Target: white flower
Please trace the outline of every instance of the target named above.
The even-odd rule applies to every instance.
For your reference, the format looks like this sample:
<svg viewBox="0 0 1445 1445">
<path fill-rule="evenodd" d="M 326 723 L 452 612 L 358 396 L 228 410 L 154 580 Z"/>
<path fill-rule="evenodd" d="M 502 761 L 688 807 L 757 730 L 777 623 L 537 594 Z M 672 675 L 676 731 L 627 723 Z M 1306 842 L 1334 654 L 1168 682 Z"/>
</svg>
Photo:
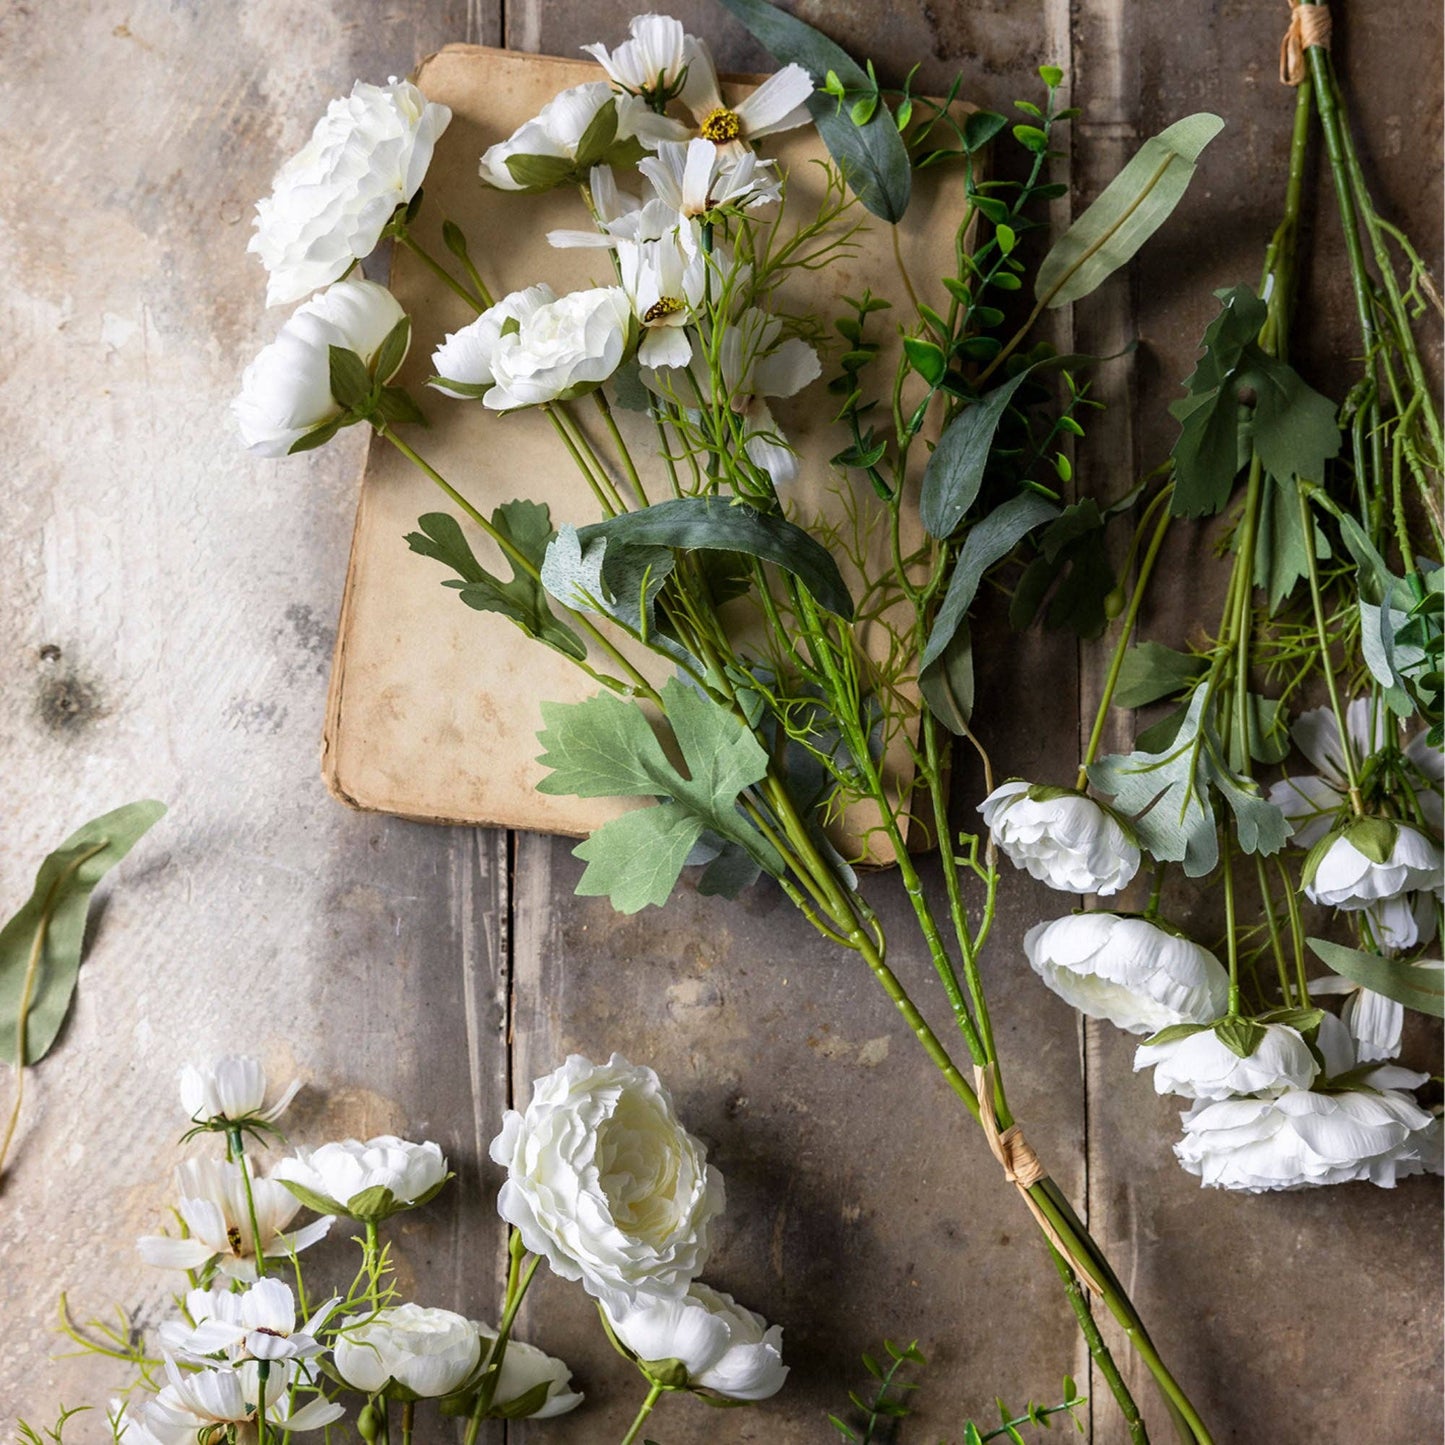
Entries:
<svg viewBox="0 0 1445 1445">
<path fill-rule="evenodd" d="M 462 399 L 479 396 L 494 384 L 492 361 L 504 325 L 511 321 L 518 325 L 535 311 L 557 299 L 551 287 L 544 283 L 507 295 L 459 331 L 447 335 L 431 357 L 435 375 L 427 384 L 447 395 Z"/>
<path fill-rule="evenodd" d="M 704 1146 L 679 1125 L 669 1093 L 650 1068 L 634 1067 L 615 1053 L 606 1065 L 595 1065 L 579 1054 L 536 1083 L 526 1112 L 507 1111 L 501 1133 L 491 1142 L 490 1157 L 509 1171 L 497 1202 L 501 1217 L 518 1228 L 528 1250 L 545 1256 L 557 1275 L 582 1281 L 588 1292 L 682 1294 L 707 1261 L 711 1223 L 724 1207 L 724 1187 L 720 1171 L 707 1164 Z"/>
<path fill-rule="evenodd" d="M 257 456 L 283 457 L 306 434 L 339 418 L 343 412 L 331 394 L 329 348 L 335 346 L 351 350 L 370 366 L 386 337 L 406 316 L 387 288 L 370 281 L 342 281 L 298 308 L 272 343 L 264 347 L 244 372 L 241 392 L 231 405 L 244 445 Z"/>
<path fill-rule="evenodd" d="M 578 1407 L 584 1399 L 583 1393 L 570 1391 L 571 1371 L 564 1362 L 531 1345 L 509 1338 L 493 1397 L 493 1406 L 501 1408 L 512 1404 L 545 1381 L 548 1385 L 548 1393 L 541 1407 L 531 1412 L 526 1418 L 545 1419 L 565 1414 Z M 498 1332 L 474 1321 L 481 1341 L 483 1359 L 491 1351 Z"/>
<path fill-rule="evenodd" d="M 1341 976 L 1331 974 L 1308 981 L 1311 995 L 1340 995 L 1346 998 L 1340 1016 L 1351 1040 L 1356 1057 L 1364 1063 L 1395 1058 L 1400 1053 L 1404 1022 L 1404 1006 L 1397 1002 Z M 1439 974 L 1445 966 L 1440 960 L 1420 959 L 1403 966 Z"/>
<path fill-rule="evenodd" d="M 227 1055 L 219 1058 L 208 1065 L 186 1065 L 179 1071 L 179 1089 L 183 1108 L 193 1123 L 234 1122 L 250 1118 L 270 1123 L 280 1116 L 293 1099 L 301 1086 L 300 1081 L 293 1081 L 270 1109 L 263 1108 L 266 1088 L 266 1075 L 260 1061 L 252 1057 Z"/>
<path fill-rule="evenodd" d="M 601 43 L 586 44 L 580 48 L 595 58 L 616 86 L 629 93 L 666 100 L 676 94 L 688 68 L 687 37 L 681 22 L 669 16 L 649 14 L 633 17 L 629 27 L 630 39 L 611 51 Z"/>
<path fill-rule="evenodd" d="M 1366 819 L 1351 826 L 1328 842 L 1316 845 L 1323 850 L 1306 865 L 1304 892 L 1312 901 L 1344 910 L 1356 910 L 1412 892 L 1438 886 L 1443 858 L 1440 847 L 1415 828 L 1405 824 L 1387 824 L 1394 836 L 1387 852 L 1381 847 L 1380 856 L 1371 857 L 1355 843 L 1367 841 L 1359 836 L 1361 827 L 1377 827 L 1382 820 Z"/>
<path fill-rule="evenodd" d="M 611 248 L 620 240 L 642 241 L 659 238 L 678 223 L 677 215 L 662 202 L 654 198 L 645 205 L 639 198 L 619 191 L 611 165 L 598 164 L 589 173 L 588 186 L 596 230 L 555 229 L 547 233 L 548 243 L 557 248 Z"/>
<path fill-rule="evenodd" d="M 166 1359 L 167 1385 L 136 1414 L 139 1423 L 156 1438 L 168 1443 L 180 1439 L 191 1445 L 198 1432 L 214 1433 L 214 1427 L 255 1421 L 260 1384 L 257 1364 L 251 1361 L 239 1367 L 202 1368 L 192 1373 L 182 1372 L 174 1360 Z M 318 1396 L 294 1411 L 288 1411 L 293 1384 L 309 1382 L 289 1359 L 270 1366 L 265 1388 L 265 1412 L 267 1421 L 287 1431 L 307 1431 L 329 1425 L 344 1416 L 343 1408 Z"/>
<path fill-rule="evenodd" d="M 1154 1087 L 1160 1095 L 1172 1093 L 1186 1098 L 1214 1100 L 1243 1095 L 1275 1093 L 1288 1089 L 1308 1089 L 1319 1074 L 1319 1066 L 1300 1032 L 1282 1023 L 1262 1024 L 1266 1035 L 1246 1059 L 1230 1048 L 1211 1026 L 1180 1038 L 1142 1044 L 1135 1055 L 1134 1070 L 1155 1067 Z"/>
<path fill-rule="evenodd" d="M 1405 894 L 1369 905 L 1365 911 L 1370 933 L 1378 947 L 1388 952 L 1402 953 L 1433 940 L 1437 931 L 1439 900 L 1428 891 L 1412 894 Z"/>
<path fill-rule="evenodd" d="M 703 301 L 707 275 L 707 255 L 686 243 L 678 230 L 661 239 L 639 243 L 622 240 L 617 243 L 620 279 L 643 333 L 637 357 L 641 365 L 655 367 L 686 367 L 692 359 L 692 346 L 684 330 Z"/>
<path fill-rule="evenodd" d="M 781 1358 L 782 1329 L 736 1303 L 731 1296 L 694 1281 L 684 1296 L 668 1298 L 645 1294 L 629 1299 L 603 1297 L 602 1304 L 616 1337 L 642 1362 L 655 1364 L 675 1360 L 684 1367 L 687 1387 L 706 1389 L 736 1400 L 759 1401 L 777 1393 L 789 1373 Z"/>
<path fill-rule="evenodd" d="M 659 143 L 656 155 L 642 159 L 637 168 L 651 182 L 657 198 L 675 216 L 685 219 L 697 218 L 720 206 L 753 209 L 781 199 L 781 189 L 774 162 L 764 161 L 750 151 L 739 157 L 699 137 L 685 143 L 666 141 Z"/>
<path fill-rule="evenodd" d="M 414 84 L 393 77 L 385 87 L 357 81 L 349 97 L 333 100 L 305 146 L 276 172 L 271 196 L 257 203 L 256 231 L 247 249 L 258 254 L 269 274 L 267 305 L 290 304 L 342 277 L 352 264 L 370 255 L 396 208 L 410 202 L 423 183 L 436 143 L 453 115 L 447 106 L 428 102 Z"/>
<path fill-rule="evenodd" d="M 1090 1017 L 1104 1019 L 1129 1032 L 1149 1035 L 1174 1024 L 1210 1022 L 1224 1013 L 1228 999 L 1228 974 L 1212 954 L 1197 944 L 1142 919 L 1090 911 L 1035 925 L 1025 936 L 1024 947 L 1031 966 L 1054 992 Z"/>
<path fill-rule="evenodd" d="M 457 1313 L 408 1303 L 379 1311 L 376 1315 L 345 1321 L 332 1349 L 335 1367 L 344 1380 L 354 1388 L 373 1394 L 385 1391 L 396 1399 L 440 1398 L 456 1391 L 474 1370 L 481 1356 L 481 1340 L 475 1325 Z"/>
<path fill-rule="evenodd" d="M 631 304 L 621 287 L 606 287 L 570 293 L 534 308 L 521 318 L 519 328 L 500 335 L 491 349 L 489 367 L 494 382 L 483 397 L 484 406 L 501 411 L 566 399 L 593 390 L 615 372 L 630 346 L 633 322 Z"/>
<path fill-rule="evenodd" d="M 541 158 L 548 185 L 561 183 L 578 166 L 585 172 L 608 157 L 616 143 L 635 138 L 637 121 L 647 113 L 644 103 L 630 95 L 615 95 L 607 82 L 595 81 L 565 90 L 553 98 L 535 118 L 524 123 L 506 140 L 490 146 L 480 159 L 481 180 L 496 188 L 511 191 L 546 188 L 539 178 L 527 177 L 529 158 Z M 583 143 L 601 113 L 607 107 L 615 107 L 616 129 L 598 155 L 585 154 Z"/>
<path fill-rule="evenodd" d="M 1185 1136 L 1174 1148 L 1186 1171 L 1198 1175 L 1204 1185 L 1253 1192 L 1285 1190 L 1363 1180 L 1387 1187 L 1425 1167 L 1431 1118 L 1401 1091 L 1363 1088 L 1327 1093 L 1291 1089 L 1276 1097 L 1202 1102 L 1182 1116 Z"/>
<path fill-rule="evenodd" d="M 298 1147 L 294 1157 L 279 1161 L 272 1177 L 286 1184 L 304 1202 L 320 1211 L 378 1223 L 403 1209 L 426 1203 L 441 1189 L 448 1177 L 446 1159 L 436 1142 L 413 1143 L 394 1136 L 379 1136 L 364 1143 L 351 1139 L 327 1144 L 314 1151 Z"/>
<path fill-rule="evenodd" d="M 222 1276 L 246 1280 L 255 1278 L 255 1247 L 242 1170 L 251 1174 L 251 1190 L 263 1253 L 268 1258 L 301 1251 L 325 1236 L 334 1219 L 327 1215 L 290 1234 L 283 1232 L 300 1209 L 300 1202 L 278 1180 L 255 1176 L 248 1156 L 241 1163 L 205 1158 L 186 1160 L 177 1168 L 178 1211 L 189 1232 L 189 1237 L 149 1236 L 138 1241 L 142 1257 L 148 1264 L 197 1271 L 216 1261 Z"/>
<path fill-rule="evenodd" d="M 270 1360 L 310 1358 L 323 1350 L 315 1335 L 339 1301 L 333 1296 L 298 1330 L 296 1326 L 295 1301 L 290 1287 L 276 1277 L 263 1277 L 241 1293 L 219 1288 L 190 1290 L 185 1297 L 186 1319 L 163 1322 L 158 1333 L 167 1354 L 190 1359 L 225 1352 L 233 1362 L 245 1357 Z"/>
<path fill-rule="evenodd" d="M 1056 890 L 1080 894 L 1113 895 L 1128 885 L 1139 868 L 1141 854 L 1135 841 L 1112 812 L 1084 794 L 1069 790 L 1032 785 L 1022 780 L 1012 780 L 995 789 L 978 807 L 994 841 L 1015 865 Z"/>
</svg>

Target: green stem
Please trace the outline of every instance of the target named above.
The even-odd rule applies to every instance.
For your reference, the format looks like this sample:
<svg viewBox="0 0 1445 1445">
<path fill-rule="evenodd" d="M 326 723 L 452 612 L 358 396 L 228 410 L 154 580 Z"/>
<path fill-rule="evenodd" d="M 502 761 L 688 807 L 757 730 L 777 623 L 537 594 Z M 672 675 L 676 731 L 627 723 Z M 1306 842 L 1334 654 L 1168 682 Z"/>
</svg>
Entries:
<svg viewBox="0 0 1445 1445">
<path fill-rule="evenodd" d="M 650 504 L 638 471 L 616 421 L 611 407 L 600 387 L 592 393 L 594 401 L 602 417 L 612 439 L 620 461 L 639 501 L 644 508 Z"/>
<path fill-rule="evenodd" d="M 1238 1017 L 1240 1011 L 1240 991 L 1238 961 L 1238 943 L 1236 933 L 1236 906 L 1232 855 L 1228 827 L 1222 833 L 1222 853 L 1227 957 L 1229 974 L 1228 1017 Z"/>
<path fill-rule="evenodd" d="M 638 1413 L 619 1445 L 632 1445 L 637 1438 L 641 1429 L 663 1392 L 663 1386 L 653 1383 Z"/>
<path fill-rule="evenodd" d="M 401 1413 L 401 1439 L 402 1445 L 412 1445 L 414 1413 L 414 1402 L 406 1401 L 402 1404 Z"/>
<path fill-rule="evenodd" d="M 238 1127 L 232 1126 L 227 1129 L 228 1146 L 241 1171 L 242 1179 L 255 1258 L 256 1275 L 258 1279 L 266 1275 L 264 1245 L 259 1227 L 253 1192 L 251 1174 L 244 1148 L 243 1131 Z"/>
<path fill-rule="evenodd" d="M 513 1229 L 509 1237 L 509 1266 L 504 1308 L 496 1336 L 484 1364 L 483 1383 L 464 1437 L 464 1445 L 474 1445 L 482 1424 L 493 1404 L 510 1336 L 518 1311 L 540 1263 L 541 1256 L 533 1256 L 524 1264 L 526 1251 L 518 1231 Z"/>
<path fill-rule="evenodd" d="M 266 1445 L 268 1421 L 266 1417 L 268 1385 L 271 1361 L 261 1358 L 257 1363 L 257 1388 L 258 1398 L 256 1412 L 256 1445 Z"/>
<path fill-rule="evenodd" d="M 396 232 L 397 241 L 410 251 L 444 284 L 477 312 L 485 311 L 491 304 L 490 298 L 480 299 L 459 282 L 433 257 L 412 238 L 408 231 L 401 229 Z"/>
</svg>

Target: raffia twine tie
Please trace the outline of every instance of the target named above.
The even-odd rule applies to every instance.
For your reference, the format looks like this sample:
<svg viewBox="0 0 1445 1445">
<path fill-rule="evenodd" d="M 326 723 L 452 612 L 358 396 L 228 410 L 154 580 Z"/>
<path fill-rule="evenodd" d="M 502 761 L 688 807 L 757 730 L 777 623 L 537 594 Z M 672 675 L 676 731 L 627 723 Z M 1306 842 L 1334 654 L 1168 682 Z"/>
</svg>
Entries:
<svg viewBox="0 0 1445 1445">
<path fill-rule="evenodd" d="M 1294 88 L 1302 83 L 1308 74 L 1305 53 L 1311 47 L 1330 48 L 1332 36 L 1332 19 L 1328 4 L 1303 4 L 1298 0 L 1291 0 L 1291 14 L 1289 27 L 1281 43 L 1280 54 L 1280 82 Z"/>
<path fill-rule="evenodd" d="M 1053 1247 L 1088 1289 L 1100 1296 L 1103 1292 L 1091 1269 L 1072 1251 L 1029 1191 L 1035 1185 L 1050 1177 L 1017 1124 L 1000 1130 L 995 1103 L 995 1085 L 996 1065 L 991 1061 L 987 1066 L 974 1068 L 980 1122 L 992 1154 L 1002 1167 L 1006 1179 L 1017 1187 L 1026 1206 Z"/>
</svg>

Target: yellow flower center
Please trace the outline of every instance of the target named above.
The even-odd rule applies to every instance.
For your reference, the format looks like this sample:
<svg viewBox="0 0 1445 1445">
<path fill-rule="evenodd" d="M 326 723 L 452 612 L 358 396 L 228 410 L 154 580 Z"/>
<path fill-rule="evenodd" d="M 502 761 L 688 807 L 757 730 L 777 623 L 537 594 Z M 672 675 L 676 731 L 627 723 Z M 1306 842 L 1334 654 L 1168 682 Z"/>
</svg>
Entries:
<svg viewBox="0 0 1445 1445">
<path fill-rule="evenodd" d="M 678 298 L 664 296 L 650 306 L 643 315 L 642 320 L 645 325 L 649 325 L 686 310 L 686 303 Z"/>
<path fill-rule="evenodd" d="M 736 113 L 728 109 L 719 107 L 710 112 L 701 122 L 700 133 L 702 137 L 719 145 L 735 141 L 741 136 L 742 130 L 741 123 Z"/>
</svg>

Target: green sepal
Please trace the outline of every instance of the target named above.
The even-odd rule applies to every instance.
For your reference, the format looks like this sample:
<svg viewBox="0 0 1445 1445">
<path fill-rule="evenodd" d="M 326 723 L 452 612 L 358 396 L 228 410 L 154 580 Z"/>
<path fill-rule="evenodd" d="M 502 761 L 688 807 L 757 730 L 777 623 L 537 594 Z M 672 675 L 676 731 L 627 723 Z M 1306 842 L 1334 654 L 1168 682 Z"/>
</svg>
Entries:
<svg viewBox="0 0 1445 1445">
<path fill-rule="evenodd" d="M 321 1215 L 346 1215 L 348 1211 L 341 1205 L 327 1196 L 309 1189 L 293 1180 L 283 1178 L 278 1181 L 296 1198 L 305 1206 Z"/>
<path fill-rule="evenodd" d="M 1398 838 L 1398 825 L 1393 821 L 1376 817 L 1362 817 L 1348 824 L 1340 835 L 1368 860 L 1378 866 L 1386 865 L 1393 852 Z"/>
<path fill-rule="evenodd" d="M 1326 1012 L 1320 1008 L 1282 1007 L 1256 1015 L 1256 1022 L 1267 1025 L 1276 1024 L 1288 1027 L 1296 1031 L 1309 1042 L 1313 1041 Z"/>
<path fill-rule="evenodd" d="M 688 1388 L 689 1376 L 684 1362 L 676 1358 L 669 1358 L 655 1361 L 643 1360 L 639 1358 L 636 1362 L 639 1369 L 649 1381 L 665 1390 L 682 1390 Z"/>
<path fill-rule="evenodd" d="M 1232 1052 L 1242 1059 L 1251 1057 L 1266 1037 L 1266 1029 L 1253 1019 L 1235 1016 L 1222 1019 L 1211 1025 L 1215 1036 Z"/>
<path fill-rule="evenodd" d="M 361 414 L 369 407 L 372 398 L 373 378 L 359 355 L 348 348 L 333 345 L 328 347 L 330 389 L 336 404 L 349 414 Z"/>
<path fill-rule="evenodd" d="M 288 448 L 287 455 L 294 455 L 318 448 L 330 440 L 343 427 L 354 424 L 360 419 L 341 415 L 307 432 Z"/>
<path fill-rule="evenodd" d="M 425 424 L 425 417 L 416 402 L 403 387 L 383 386 L 377 394 L 374 404 L 374 415 L 387 423 L 404 423 Z"/>
<path fill-rule="evenodd" d="M 523 155 L 506 156 L 505 165 L 520 190 L 525 193 L 534 194 L 549 191 L 572 181 L 576 174 L 576 162 L 566 157 Z"/>
<path fill-rule="evenodd" d="M 438 375 L 427 378 L 427 385 L 439 389 L 445 388 L 448 392 L 454 392 L 466 397 L 480 399 L 494 386 L 495 382 L 477 383 L 468 383 L 458 381 Z"/>
<path fill-rule="evenodd" d="M 370 369 L 371 377 L 384 383 L 393 377 L 404 361 L 410 344 L 411 322 L 409 317 L 403 316 L 388 333 L 374 355 Z"/>
<path fill-rule="evenodd" d="M 518 1397 L 502 1405 L 493 1404 L 488 1413 L 490 1418 L 514 1420 L 530 1417 L 545 1406 L 551 1390 L 552 1380 L 542 1380 Z"/>
<path fill-rule="evenodd" d="M 1182 1023 L 1165 1027 L 1143 1041 L 1142 1047 L 1158 1046 L 1178 1041 L 1208 1030 L 1213 1026 L 1207 1023 Z"/>
</svg>

